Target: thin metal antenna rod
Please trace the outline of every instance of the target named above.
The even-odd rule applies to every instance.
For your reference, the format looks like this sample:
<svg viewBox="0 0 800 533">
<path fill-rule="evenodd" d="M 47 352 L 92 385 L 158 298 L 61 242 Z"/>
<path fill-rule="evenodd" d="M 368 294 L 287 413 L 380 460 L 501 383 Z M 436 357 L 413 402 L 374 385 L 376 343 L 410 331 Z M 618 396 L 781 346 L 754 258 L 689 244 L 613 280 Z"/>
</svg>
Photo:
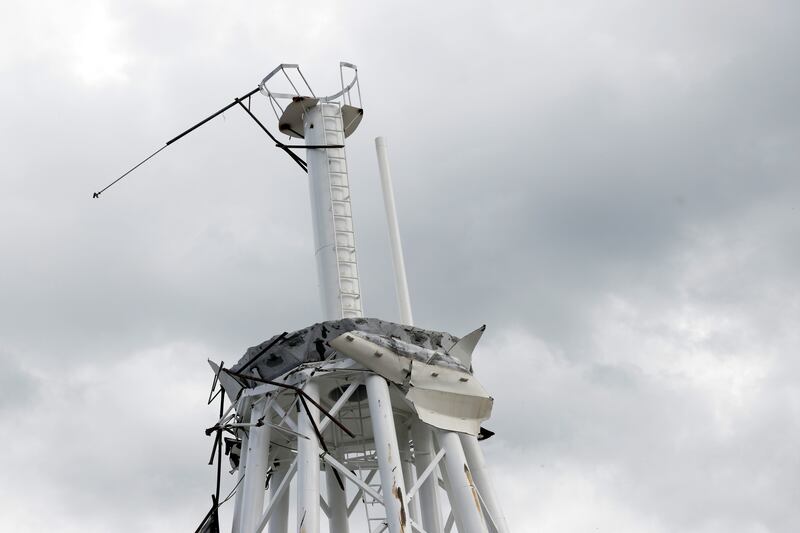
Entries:
<svg viewBox="0 0 800 533">
<path fill-rule="evenodd" d="M 102 193 L 114 185 L 164 149 L 165 148 L 226 111 L 236 105 L 239 99 L 236 99 L 235 101 L 219 110 L 166 142 L 166 144 L 160 148 L 99 191 L 93 193 L 92 198 L 99 198 Z M 242 99 L 249 98 L 259 91 L 259 87 L 240 97 Z"/>
<path fill-rule="evenodd" d="M 234 101 L 202 120 L 168 141 L 164 145 L 100 190 L 92 194 L 92 198 L 99 198 L 101 194 L 124 178 L 170 145 L 222 114 L 236 105 L 240 105 L 247 113 L 276 144 L 276 145 L 282 149 L 307 173 L 307 167 L 306 162 L 292 152 L 282 143 L 275 138 L 249 109 L 249 100 L 251 96 L 257 93 L 261 89 L 257 88 L 240 97 L 234 99 Z M 248 98 L 248 107 L 241 102 Z"/>
<path fill-rule="evenodd" d="M 166 147 L 173 143 L 220 115 L 238 103 L 238 101 L 250 97 L 260 90 L 257 88 L 242 96 L 234 100 L 234 101 L 188 129 L 167 142 Z"/>
<path fill-rule="evenodd" d="M 92 198 L 99 198 L 102 193 L 111 187 L 124 178 L 129 174 L 166 148 L 168 144 L 164 145 L 143 160 L 124 173 L 116 179 L 99 191 L 93 193 Z"/>
</svg>

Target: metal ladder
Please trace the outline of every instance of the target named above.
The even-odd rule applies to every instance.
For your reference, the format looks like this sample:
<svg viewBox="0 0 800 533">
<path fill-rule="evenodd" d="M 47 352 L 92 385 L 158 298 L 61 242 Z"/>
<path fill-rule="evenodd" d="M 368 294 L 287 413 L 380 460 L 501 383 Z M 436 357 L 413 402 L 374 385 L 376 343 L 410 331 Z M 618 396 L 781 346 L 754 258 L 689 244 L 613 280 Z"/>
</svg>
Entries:
<svg viewBox="0 0 800 533">
<path fill-rule="evenodd" d="M 355 318 L 363 316 L 363 313 L 358 273 L 351 205 L 348 171 L 344 148 L 326 148 L 328 163 L 332 215 L 335 234 L 336 251 L 339 282 L 339 295 L 342 318 Z M 344 145 L 345 138 L 340 105 L 331 103 L 321 104 L 322 109 L 324 138 L 327 145 Z"/>
</svg>

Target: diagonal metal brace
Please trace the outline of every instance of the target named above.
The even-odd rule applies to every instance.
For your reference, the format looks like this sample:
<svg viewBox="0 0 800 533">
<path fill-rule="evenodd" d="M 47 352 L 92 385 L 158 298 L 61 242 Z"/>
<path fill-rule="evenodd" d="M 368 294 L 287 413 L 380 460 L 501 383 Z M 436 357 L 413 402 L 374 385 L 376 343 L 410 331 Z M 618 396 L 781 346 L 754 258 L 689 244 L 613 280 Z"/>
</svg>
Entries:
<svg viewBox="0 0 800 533">
<path fill-rule="evenodd" d="M 322 459 L 332 467 L 339 471 L 343 475 L 357 486 L 376 500 L 382 504 L 384 504 L 383 498 L 371 487 L 359 478 L 345 466 L 329 454 L 323 454 Z"/>
<path fill-rule="evenodd" d="M 407 498 L 410 500 L 430 475 L 444 456 L 445 455 L 445 451 L 442 447 L 427 467 L 418 477 L 415 483 L 407 493 Z"/>
</svg>

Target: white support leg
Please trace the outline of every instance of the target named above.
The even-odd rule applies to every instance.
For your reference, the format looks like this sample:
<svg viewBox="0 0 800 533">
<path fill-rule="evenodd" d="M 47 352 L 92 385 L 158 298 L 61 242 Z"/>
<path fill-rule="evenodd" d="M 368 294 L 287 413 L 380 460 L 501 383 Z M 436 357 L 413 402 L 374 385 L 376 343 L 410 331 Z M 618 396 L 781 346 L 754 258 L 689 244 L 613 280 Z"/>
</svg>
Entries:
<svg viewBox="0 0 800 533">
<path fill-rule="evenodd" d="M 327 499 L 329 510 L 329 533 L 349 533 L 348 510 L 346 491 L 341 488 L 332 467 L 329 464 L 326 469 L 326 477 Z M 344 485 L 344 478 L 340 477 Z"/>
<path fill-rule="evenodd" d="M 252 425 L 249 429 L 245 477 L 241 488 L 242 492 L 241 524 L 240 533 L 254 533 L 261 518 L 264 506 L 266 473 L 268 464 L 271 427 L 266 424 L 259 426 Z M 269 412 L 268 407 L 271 398 L 267 396 L 255 401 L 250 414 L 250 423 L 255 424 Z"/>
<path fill-rule="evenodd" d="M 444 462 L 447 475 L 448 493 L 456 525 L 459 533 L 487 533 L 487 529 L 484 519 L 478 493 L 474 484 L 458 434 L 454 432 L 439 430 L 438 435 L 439 446 L 445 450 Z"/>
<path fill-rule="evenodd" d="M 289 492 L 288 489 L 279 495 L 277 493 L 280 486 L 287 474 L 289 465 L 291 462 L 288 457 L 282 456 L 273 462 L 274 473 L 270 482 L 270 500 L 274 506 L 274 510 L 269 521 L 269 533 L 288 533 Z"/>
<path fill-rule="evenodd" d="M 232 533 L 240 533 L 241 529 L 241 514 L 243 498 L 242 496 L 244 491 L 243 487 L 246 470 L 246 465 L 248 445 L 248 432 L 242 429 L 238 429 L 241 435 L 240 458 L 238 469 L 237 489 L 235 497 L 233 521 L 232 526 Z M 248 420 L 251 412 L 249 400 L 242 406 L 242 420 Z"/>
<path fill-rule="evenodd" d="M 483 502 L 497 533 L 509 533 L 509 528 L 492 483 L 482 450 L 480 447 L 476 437 L 464 434 L 459 435 L 466 458 L 476 486 Z"/>
<path fill-rule="evenodd" d="M 297 530 L 306 533 L 319 533 L 320 527 L 319 503 L 320 493 L 320 448 L 319 441 L 309 418 L 302 406 L 298 416 L 298 431 L 309 439 L 298 439 L 297 452 L 298 469 L 297 478 Z M 315 400 L 319 402 L 319 388 L 315 382 L 309 381 L 304 388 L 305 393 Z M 319 426 L 319 412 L 315 406 L 308 401 L 308 406 L 315 423 Z"/>
<path fill-rule="evenodd" d="M 405 485 L 406 493 L 413 487 L 416 482 L 417 476 L 413 461 L 409 444 L 409 433 L 407 425 L 401 420 L 396 419 L 395 423 Z M 408 504 L 408 509 L 410 516 L 415 522 L 419 522 L 420 513 L 419 498 L 412 498 Z"/>
<path fill-rule="evenodd" d="M 387 382 L 383 377 L 376 375 L 371 375 L 366 378 L 366 385 L 376 452 L 378 460 L 386 517 L 390 533 L 409 533 L 411 529 L 409 525 L 406 507 L 406 494 L 391 404 Z"/>
<path fill-rule="evenodd" d="M 437 482 L 437 475 L 435 471 L 421 485 L 416 498 L 419 502 L 422 524 L 427 533 L 443 533 L 440 505 L 438 497 Z M 431 427 L 417 419 L 412 424 L 411 428 L 414 445 L 414 458 L 417 473 L 425 472 L 435 455 L 432 437 Z"/>
</svg>

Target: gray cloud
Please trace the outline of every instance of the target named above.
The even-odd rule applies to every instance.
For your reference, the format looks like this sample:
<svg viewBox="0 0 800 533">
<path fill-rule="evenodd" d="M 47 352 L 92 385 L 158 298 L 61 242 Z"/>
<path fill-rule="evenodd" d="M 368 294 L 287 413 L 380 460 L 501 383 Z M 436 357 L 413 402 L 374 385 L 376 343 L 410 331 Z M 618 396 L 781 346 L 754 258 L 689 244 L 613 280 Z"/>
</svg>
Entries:
<svg viewBox="0 0 800 533">
<path fill-rule="evenodd" d="M 89 194 L 188 125 L 249 89 L 279 61 L 299 61 L 316 87 L 337 87 L 336 60 L 359 63 L 366 119 L 348 147 L 365 303 L 369 315 L 397 318 L 372 138 L 387 134 L 417 323 L 461 334 L 484 322 L 490 325 L 475 366 L 497 400 L 492 425 L 499 435 L 486 443 L 515 530 L 562 531 L 790 531 L 797 520 L 797 399 L 798 245 L 798 66 L 797 5 L 778 1 L 747 5 L 711 1 L 650 4 L 542 2 L 507 6 L 350 3 L 309 6 L 301 22 L 294 8 L 277 5 L 218 8 L 180 3 L 7 4 L 0 26 L 0 98 L 5 104 L 0 146 L 0 248 L 0 428 L 12 451 L 1 458 L 5 476 L 0 493 L 12 506 L 0 528 L 34 532 L 50 526 L 31 495 L 43 491 L 61 531 L 189 530 L 205 509 L 213 475 L 205 465 L 210 444 L 200 433 L 213 414 L 203 405 L 209 356 L 228 361 L 275 332 L 318 320 L 306 180 L 244 116 L 232 111 L 164 152 L 97 202 Z M 158 368 L 183 377 L 168 384 Z M 270 125 L 266 104 L 253 102 Z"/>
</svg>

